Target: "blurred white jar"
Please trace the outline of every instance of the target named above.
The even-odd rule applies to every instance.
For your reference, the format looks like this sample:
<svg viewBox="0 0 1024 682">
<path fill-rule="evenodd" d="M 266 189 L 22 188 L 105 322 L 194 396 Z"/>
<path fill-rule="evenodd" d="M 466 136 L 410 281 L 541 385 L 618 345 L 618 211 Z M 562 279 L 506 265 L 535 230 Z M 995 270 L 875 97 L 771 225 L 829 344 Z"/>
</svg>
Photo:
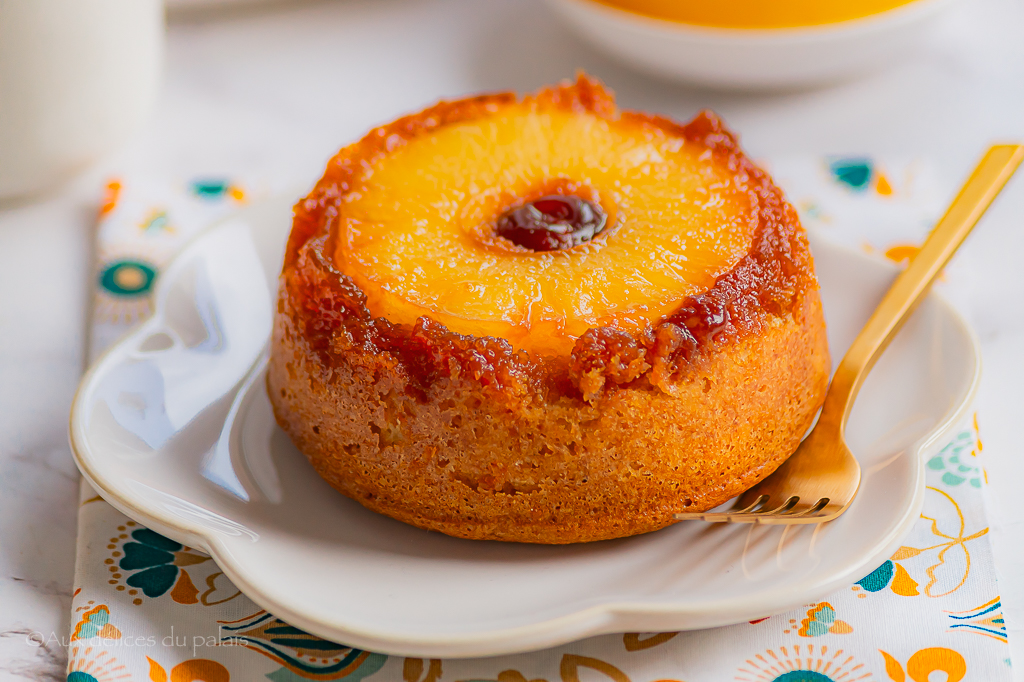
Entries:
<svg viewBox="0 0 1024 682">
<path fill-rule="evenodd" d="M 154 103 L 159 85 L 165 31 L 162 0 L 0 0 L 0 200 L 37 193 L 67 180 L 117 146 L 142 122 Z"/>
</svg>

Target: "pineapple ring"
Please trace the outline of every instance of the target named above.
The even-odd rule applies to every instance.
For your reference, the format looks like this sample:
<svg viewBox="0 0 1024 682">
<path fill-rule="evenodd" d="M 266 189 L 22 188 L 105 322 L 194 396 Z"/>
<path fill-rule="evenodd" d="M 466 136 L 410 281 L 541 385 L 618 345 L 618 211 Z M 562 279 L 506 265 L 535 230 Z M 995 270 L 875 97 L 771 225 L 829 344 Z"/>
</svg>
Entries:
<svg viewBox="0 0 1024 682">
<path fill-rule="evenodd" d="M 593 112 L 551 107 L 531 98 L 467 120 L 435 128 L 429 134 L 393 140 L 349 191 L 334 247 L 334 263 L 364 291 L 371 314 L 397 324 L 411 324 L 426 315 L 463 335 L 500 337 L 536 355 L 569 355 L 578 337 L 591 328 L 611 326 L 636 332 L 678 309 L 686 299 L 706 291 L 748 253 L 760 218 L 745 175 L 735 173 L 701 144 L 687 140 L 673 124 L 627 113 L 615 118 Z M 556 185 L 559 193 L 593 196 L 609 216 L 608 227 L 589 242 L 564 250 L 537 252 L 514 246 L 494 233 L 494 224 L 512 205 L 547 194 Z"/>
</svg>

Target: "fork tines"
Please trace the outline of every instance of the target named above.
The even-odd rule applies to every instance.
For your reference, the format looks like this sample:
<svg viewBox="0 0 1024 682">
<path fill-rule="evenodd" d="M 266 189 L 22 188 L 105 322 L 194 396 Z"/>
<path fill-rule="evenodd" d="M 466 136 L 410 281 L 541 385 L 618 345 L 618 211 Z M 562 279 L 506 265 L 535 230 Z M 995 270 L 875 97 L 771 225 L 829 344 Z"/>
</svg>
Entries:
<svg viewBox="0 0 1024 682">
<path fill-rule="evenodd" d="M 835 513 L 826 509 L 829 503 L 829 498 L 820 498 L 812 506 L 801 505 L 799 496 L 791 496 L 776 508 L 769 504 L 770 499 L 768 495 L 759 495 L 752 504 L 742 508 L 736 508 L 723 512 L 678 513 L 673 516 L 677 520 L 702 520 L 712 522 L 781 524 L 814 523 Z"/>
</svg>

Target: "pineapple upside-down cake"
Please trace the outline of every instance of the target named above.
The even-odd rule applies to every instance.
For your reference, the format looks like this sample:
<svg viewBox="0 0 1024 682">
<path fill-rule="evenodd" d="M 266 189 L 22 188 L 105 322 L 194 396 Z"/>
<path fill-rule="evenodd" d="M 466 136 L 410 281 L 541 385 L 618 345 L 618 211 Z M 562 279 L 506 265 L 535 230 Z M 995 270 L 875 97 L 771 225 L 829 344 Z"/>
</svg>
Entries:
<svg viewBox="0 0 1024 682">
<path fill-rule="evenodd" d="M 628 536 L 668 526 L 675 512 L 711 509 L 766 477 L 793 452 L 824 398 L 830 362 L 812 257 L 796 214 L 767 174 L 749 160 L 717 117 L 705 111 L 685 126 L 658 116 L 617 110 L 611 93 L 583 76 L 525 98 L 499 93 L 443 103 L 374 130 L 333 157 L 313 191 L 297 204 L 281 278 L 267 385 L 277 420 L 322 477 L 343 494 L 394 519 L 458 537 L 542 543 L 570 543 Z"/>
</svg>

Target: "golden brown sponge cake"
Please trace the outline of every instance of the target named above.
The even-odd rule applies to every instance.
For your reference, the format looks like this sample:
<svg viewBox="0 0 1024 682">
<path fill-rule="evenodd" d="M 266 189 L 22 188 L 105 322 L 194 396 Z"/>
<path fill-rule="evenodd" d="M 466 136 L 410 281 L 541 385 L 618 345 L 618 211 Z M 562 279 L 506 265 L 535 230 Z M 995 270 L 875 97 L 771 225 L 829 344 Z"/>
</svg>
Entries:
<svg viewBox="0 0 1024 682">
<path fill-rule="evenodd" d="M 740 151 L 735 137 L 708 111 L 684 125 L 658 116 L 617 110 L 612 94 L 584 76 L 525 98 L 501 93 L 442 103 L 374 130 L 336 155 L 311 193 L 297 204 L 281 278 L 267 385 L 277 420 L 321 476 L 340 492 L 372 510 L 420 527 L 464 538 L 546 543 L 595 541 L 653 531 L 671 523 L 674 512 L 708 510 L 765 478 L 793 452 L 823 401 L 830 365 L 818 288 L 804 230 L 778 187 Z"/>
</svg>

